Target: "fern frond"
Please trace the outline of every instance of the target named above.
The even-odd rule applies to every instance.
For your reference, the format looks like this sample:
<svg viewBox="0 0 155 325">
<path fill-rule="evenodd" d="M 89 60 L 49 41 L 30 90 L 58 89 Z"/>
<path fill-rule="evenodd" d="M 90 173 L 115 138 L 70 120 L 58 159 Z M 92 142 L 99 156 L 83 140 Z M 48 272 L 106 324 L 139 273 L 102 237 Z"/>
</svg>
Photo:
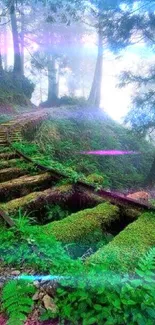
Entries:
<svg viewBox="0 0 155 325">
<path fill-rule="evenodd" d="M 35 288 L 33 286 L 26 283 L 22 280 L 10 280 L 4 287 L 2 293 L 2 304 L 3 308 L 7 313 L 9 317 L 9 319 L 7 323 L 7 325 L 23 325 L 27 318 L 26 314 L 27 315 L 32 311 L 33 305 L 33 301 L 31 297 L 34 293 L 35 292 Z"/>
<path fill-rule="evenodd" d="M 136 273 L 142 277 L 149 277 L 155 276 L 155 247 L 153 247 L 142 257 L 141 258 L 138 264 L 138 268 L 136 269 Z"/>
</svg>

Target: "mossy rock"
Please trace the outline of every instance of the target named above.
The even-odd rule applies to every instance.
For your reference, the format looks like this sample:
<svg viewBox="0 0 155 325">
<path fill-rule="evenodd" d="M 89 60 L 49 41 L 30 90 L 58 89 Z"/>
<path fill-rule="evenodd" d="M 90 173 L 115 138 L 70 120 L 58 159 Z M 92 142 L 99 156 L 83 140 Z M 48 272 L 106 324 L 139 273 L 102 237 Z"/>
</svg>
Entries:
<svg viewBox="0 0 155 325">
<path fill-rule="evenodd" d="M 57 238 L 56 239 L 64 243 L 75 242 L 87 242 L 87 237 L 91 238 L 90 233 L 93 237 L 93 233 L 98 230 L 105 230 L 110 225 L 112 221 L 119 219 L 119 208 L 109 203 L 103 203 L 92 209 L 86 209 L 76 213 L 72 214 L 64 219 L 59 221 L 52 222 L 47 225 L 41 226 L 42 231 L 48 235 L 48 236 L 53 235 Z"/>
<path fill-rule="evenodd" d="M 155 213 L 143 213 L 137 220 L 130 224 L 121 232 L 107 245 L 99 250 L 89 258 L 85 261 L 87 265 L 92 263 L 99 264 L 103 265 L 105 267 L 118 272 L 119 271 L 125 272 L 128 271 L 133 271 L 137 265 L 140 257 L 145 253 L 152 247 L 155 246 Z"/>
</svg>

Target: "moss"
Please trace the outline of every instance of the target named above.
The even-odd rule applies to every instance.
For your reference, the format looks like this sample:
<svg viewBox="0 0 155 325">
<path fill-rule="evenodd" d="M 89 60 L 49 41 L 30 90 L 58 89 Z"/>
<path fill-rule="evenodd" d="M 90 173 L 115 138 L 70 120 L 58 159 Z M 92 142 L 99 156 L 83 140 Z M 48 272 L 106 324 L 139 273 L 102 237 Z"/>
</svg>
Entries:
<svg viewBox="0 0 155 325">
<path fill-rule="evenodd" d="M 104 247 L 99 249 L 97 252 L 87 259 L 86 264 L 94 263 L 101 264 L 113 270 L 121 271 L 125 272 L 134 270 L 141 255 L 146 252 L 150 247 L 155 246 L 155 213 L 144 213 L 134 222 L 126 227 L 123 231 L 116 236 L 109 244 Z"/>
<path fill-rule="evenodd" d="M 25 171 L 19 168 L 13 167 L 15 168 L 10 168 L 2 169 L 0 173 L 0 182 L 4 182 L 10 180 L 14 178 L 16 178 L 20 176 L 24 176 L 22 175 L 26 174 Z"/>
<path fill-rule="evenodd" d="M 96 174 L 91 174 L 87 176 L 86 179 L 88 182 L 94 184 L 92 183 L 96 183 L 102 185 L 104 181 L 104 177 L 100 175 Z"/>
<path fill-rule="evenodd" d="M 0 169 L 2 169 L 6 167 L 7 168 L 8 167 L 12 167 L 16 166 L 19 161 L 23 161 L 23 159 L 11 159 L 9 160 L 4 160 L 0 161 Z"/>
<path fill-rule="evenodd" d="M 52 181 L 51 174 L 46 172 L 47 173 L 40 174 L 33 176 L 27 176 L 27 175 L 19 177 L 14 179 L 0 184 L 0 190 L 1 200 L 5 200 L 9 198 L 13 198 L 26 195 L 27 194 L 31 192 L 33 188 L 37 187 L 41 188 L 45 188 L 47 185 L 48 183 L 49 187 L 52 183 Z"/>
<path fill-rule="evenodd" d="M 87 236 L 94 233 L 94 231 L 102 229 L 106 229 L 107 226 L 111 224 L 112 221 L 119 218 L 119 208 L 108 203 L 103 203 L 92 209 L 86 209 L 82 211 L 72 214 L 66 218 L 60 221 L 56 221 L 49 224 L 41 227 L 42 231 L 49 236 L 50 235 L 54 235 L 56 238 L 58 240 L 65 243 L 72 242 L 84 242 Z"/>
<path fill-rule="evenodd" d="M 13 159 L 17 157 L 18 157 L 16 153 L 15 152 L 3 153 L 5 152 L 1 153 L 0 154 L 0 159 L 4 160 Z"/>
<path fill-rule="evenodd" d="M 35 210 L 41 208 L 42 204 L 47 204 L 53 201 L 67 200 L 73 193 L 73 189 L 71 185 L 67 185 L 63 186 L 57 187 L 50 189 L 48 189 L 44 191 L 33 192 L 23 197 L 12 200 L 5 204 L 0 204 L 0 209 L 4 210 L 6 212 L 11 213 L 15 213 L 20 207 L 24 210 Z"/>
</svg>

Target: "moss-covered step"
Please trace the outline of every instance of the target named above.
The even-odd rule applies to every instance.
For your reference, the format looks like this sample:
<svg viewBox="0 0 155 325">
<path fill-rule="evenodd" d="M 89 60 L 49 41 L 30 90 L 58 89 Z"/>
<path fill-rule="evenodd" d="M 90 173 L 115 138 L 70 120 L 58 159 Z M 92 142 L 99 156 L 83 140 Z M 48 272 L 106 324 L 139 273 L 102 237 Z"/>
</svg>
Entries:
<svg viewBox="0 0 155 325">
<path fill-rule="evenodd" d="M 7 145 L 7 141 L 4 139 L 5 140 L 0 140 L 0 146 L 4 146 Z"/>
<path fill-rule="evenodd" d="M 87 236 L 93 235 L 95 231 L 102 229 L 104 231 L 114 220 L 119 219 L 119 208 L 109 203 L 102 203 L 95 207 L 96 208 L 82 210 L 82 211 L 72 214 L 62 220 L 49 223 L 47 225 L 41 226 L 37 228 L 48 236 L 55 235 L 56 239 L 64 243 L 77 242 L 81 243 L 86 241 Z"/>
<path fill-rule="evenodd" d="M 37 189 L 38 190 L 47 188 L 53 184 L 53 180 L 50 173 L 46 172 L 47 173 L 43 173 L 33 176 L 22 176 L 20 177 L 0 184 L 0 198 L 1 202 L 9 201 L 11 197 L 11 199 L 20 197 L 30 193 L 31 192 Z"/>
<path fill-rule="evenodd" d="M 24 162 L 24 159 L 23 158 L 19 158 L 17 159 L 3 160 L 0 161 L 0 170 L 6 168 L 15 167 L 17 165 L 19 166 L 20 163 Z"/>
<path fill-rule="evenodd" d="M 0 153 L 3 153 L 10 152 L 13 150 L 8 146 L 1 146 L 0 149 Z"/>
<path fill-rule="evenodd" d="M 145 253 L 152 247 L 155 246 L 155 213 L 143 213 L 138 219 L 129 225 L 121 232 L 108 244 L 102 248 L 101 248 L 94 254 L 86 260 L 86 264 L 89 265 L 92 263 L 95 264 L 99 264 L 111 270 L 119 272 L 119 271 L 124 272 L 133 271 L 137 265 L 139 258 Z"/>
<path fill-rule="evenodd" d="M 53 187 L 52 189 L 48 189 L 43 191 L 33 192 L 25 196 L 15 199 L 3 204 L 0 204 L 0 209 L 4 210 L 6 213 L 11 214 L 15 214 L 20 208 L 24 211 L 31 212 L 36 212 L 44 207 L 48 204 L 52 204 L 52 203 L 56 204 L 60 204 L 62 202 L 67 202 L 72 197 L 74 193 L 74 189 L 72 185 L 62 185 L 58 187 Z"/>
<path fill-rule="evenodd" d="M 3 158 L 3 160 L 13 159 L 18 157 L 19 156 L 15 153 L 17 152 L 11 152 L 7 153 L 0 153 L 0 162 Z"/>
<path fill-rule="evenodd" d="M 9 168 L 1 169 L 0 172 L 0 183 L 3 182 L 10 180 L 11 180 L 20 176 L 26 175 L 27 174 L 26 170 L 24 170 L 20 168 L 12 167 L 14 168 Z"/>
</svg>

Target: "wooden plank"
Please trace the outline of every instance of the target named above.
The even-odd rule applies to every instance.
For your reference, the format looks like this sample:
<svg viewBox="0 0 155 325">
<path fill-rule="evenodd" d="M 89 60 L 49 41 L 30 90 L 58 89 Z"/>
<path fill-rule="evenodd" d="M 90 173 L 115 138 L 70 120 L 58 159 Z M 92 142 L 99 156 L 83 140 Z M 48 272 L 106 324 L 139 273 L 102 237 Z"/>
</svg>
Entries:
<svg viewBox="0 0 155 325">
<path fill-rule="evenodd" d="M 0 210 L 0 217 L 2 217 L 10 227 L 13 227 L 15 224 L 13 221 L 4 211 Z"/>
</svg>

